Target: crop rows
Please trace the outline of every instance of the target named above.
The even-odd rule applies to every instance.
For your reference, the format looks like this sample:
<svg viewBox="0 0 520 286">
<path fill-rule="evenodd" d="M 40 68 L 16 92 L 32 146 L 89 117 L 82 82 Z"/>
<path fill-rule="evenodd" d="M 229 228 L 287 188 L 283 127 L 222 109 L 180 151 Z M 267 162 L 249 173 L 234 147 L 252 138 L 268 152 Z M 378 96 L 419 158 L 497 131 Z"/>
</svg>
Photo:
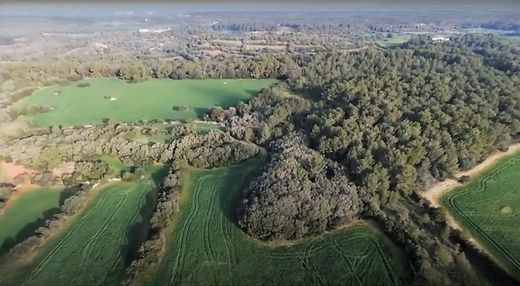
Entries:
<svg viewBox="0 0 520 286">
<path fill-rule="evenodd" d="M 20 284 L 25 286 L 34 285 L 67 285 L 71 284 L 86 285 L 111 285 L 118 284 L 126 268 L 125 262 L 127 253 L 124 249 L 133 235 L 129 231 L 131 226 L 142 223 L 141 210 L 145 205 L 147 196 L 154 186 L 149 182 L 144 183 L 119 183 L 113 184 L 100 191 L 92 200 L 86 210 L 71 222 L 72 224 L 61 232 L 64 233 L 54 238 L 43 247 L 28 272 L 23 273 L 24 278 Z"/>
</svg>

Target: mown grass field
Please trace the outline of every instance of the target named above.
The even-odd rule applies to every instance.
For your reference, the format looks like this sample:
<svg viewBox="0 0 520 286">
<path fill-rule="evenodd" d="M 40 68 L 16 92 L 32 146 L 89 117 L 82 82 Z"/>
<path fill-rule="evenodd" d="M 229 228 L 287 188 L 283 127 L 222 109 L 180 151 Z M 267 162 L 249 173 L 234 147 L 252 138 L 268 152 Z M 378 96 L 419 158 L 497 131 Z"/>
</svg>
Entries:
<svg viewBox="0 0 520 286">
<path fill-rule="evenodd" d="M 398 46 L 410 40 L 411 36 L 407 34 L 397 34 L 393 35 L 389 38 L 385 38 L 381 40 L 377 40 L 376 43 L 383 47 L 388 48 L 390 48 Z"/>
<path fill-rule="evenodd" d="M 0 267 L 0 274 L 10 273 L 0 277 L 0 285 L 119 285 L 124 277 L 127 265 L 133 260 L 137 249 L 145 237 L 149 218 L 153 210 L 156 183 L 149 177 L 135 182 L 122 182 L 110 183 L 95 192 L 84 210 L 73 218 L 59 233 L 44 244 L 35 257 L 28 265 Z M 151 176 L 155 176 L 159 167 L 147 168 Z"/>
<path fill-rule="evenodd" d="M 107 118 L 115 122 L 131 122 L 143 119 L 161 119 L 192 120 L 198 118 L 211 107 L 216 105 L 227 106 L 233 105 L 240 100 L 247 101 L 253 93 L 277 82 L 273 80 L 252 80 L 247 79 L 225 80 L 187 80 L 153 79 L 143 82 L 131 83 L 113 78 L 105 78 L 103 79 L 90 79 L 71 83 L 65 86 L 55 85 L 37 90 L 30 96 L 22 99 L 15 104 L 16 108 L 22 109 L 39 104 L 49 106 L 52 110 L 41 113 L 32 114 L 27 117 L 33 124 L 43 127 L 60 124 L 65 126 L 101 123 L 103 119 Z M 174 110 L 174 106 L 186 106 L 188 110 Z M 83 87 L 77 86 L 88 82 L 89 86 Z"/>
<path fill-rule="evenodd" d="M 25 191 L 12 200 L 4 210 L 0 212 L 0 254 L 4 253 L 15 244 L 32 235 L 35 230 L 44 223 L 44 220 L 48 218 L 54 213 L 59 212 L 61 191 L 48 188 L 39 188 L 29 191 Z"/>
<path fill-rule="evenodd" d="M 482 243 L 500 262 L 511 274 L 520 279 L 520 159 L 520 152 L 505 158 L 494 166 L 487 170 L 479 177 L 474 179 L 467 185 L 454 190 L 442 198 L 442 203 L 468 231 Z"/>
<path fill-rule="evenodd" d="M 273 245 L 251 239 L 236 226 L 234 215 L 238 196 L 249 174 L 254 173 L 258 163 L 248 162 L 235 167 L 206 171 L 193 171 L 187 176 L 181 199 L 181 211 L 168 239 L 167 252 L 156 272 L 153 281 L 145 282 L 144 285 L 402 285 L 405 280 L 404 262 L 400 253 L 383 235 L 373 228 L 364 224 L 358 224 L 353 227 L 303 241 L 291 246 Z"/>
</svg>

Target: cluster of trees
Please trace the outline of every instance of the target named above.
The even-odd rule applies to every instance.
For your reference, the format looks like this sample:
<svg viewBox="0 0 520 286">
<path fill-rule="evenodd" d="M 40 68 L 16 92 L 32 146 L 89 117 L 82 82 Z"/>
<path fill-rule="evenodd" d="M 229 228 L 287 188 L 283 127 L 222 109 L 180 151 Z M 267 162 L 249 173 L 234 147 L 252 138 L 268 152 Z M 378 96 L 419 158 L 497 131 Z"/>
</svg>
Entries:
<svg viewBox="0 0 520 286">
<path fill-rule="evenodd" d="M 180 138 L 172 141 L 167 152 L 171 152 L 171 157 L 179 164 L 189 165 L 194 167 L 207 169 L 235 164 L 253 156 L 259 152 L 259 148 L 256 145 L 234 139 L 230 134 L 217 130 L 214 130 L 200 135 L 196 133 L 191 134 L 187 134 Z"/>
<path fill-rule="evenodd" d="M 301 139 L 296 137 L 272 142 L 271 149 L 274 153 L 270 162 L 265 168 L 264 172 L 253 181 L 245 192 L 246 196 L 239 207 L 239 225 L 249 234 L 262 239 L 297 239 L 329 230 L 356 219 L 361 209 L 361 202 L 358 196 L 356 187 L 348 181 L 341 166 L 302 144 Z"/>
<path fill-rule="evenodd" d="M 75 162 L 74 171 L 70 174 L 67 173 L 63 174 L 61 178 L 64 185 L 71 186 L 80 184 L 84 182 L 94 182 L 98 180 L 106 178 L 110 174 L 111 170 L 109 164 L 101 160 L 88 160 L 86 161 L 83 160 Z"/>
<path fill-rule="evenodd" d="M 263 89 L 258 97 L 253 97 L 249 103 L 239 102 L 236 106 L 225 109 L 218 107 L 212 108 L 205 117 L 208 120 L 220 122 L 224 124 L 233 136 L 242 140 L 254 142 L 258 144 L 263 144 L 274 138 L 279 138 L 288 133 L 295 130 L 295 126 L 291 119 L 295 115 L 309 109 L 311 105 L 309 101 L 301 97 L 290 94 L 280 87 Z"/>
<path fill-rule="evenodd" d="M 142 140 L 143 136 L 167 135 L 166 130 L 157 124 L 136 125 L 132 124 L 108 124 L 99 125 L 94 128 L 64 128 L 58 126 L 36 132 L 28 136 L 7 142 L 0 142 L 1 149 L 0 153 L 5 158 L 9 158 L 21 163 L 32 166 L 36 166 L 44 169 L 56 166 L 63 162 L 73 161 L 77 162 L 87 160 L 94 155 L 106 154 L 116 156 L 129 166 L 137 166 L 157 161 L 164 162 L 169 158 L 167 154 L 162 153 L 166 147 L 164 143 L 156 144 L 147 140 Z"/>
<path fill-rule="evenodd" d="M 155 209 L 153 214 L 150 219 L 150 227 L 148 231 L 147 238 L 141 245 L 138 250 L 136 257 L 130 264 L 127 269 L 126 278 L 122 285 L 140 285 L 141 280 L 146 280 L 147 274 L 151 273 L 149 270 L 152 265 L 157 265 L 160 259 L 160 254 L 166 243 L 166 237 L 165 233 L 166 229 L 170 224 L 174 214 L 179 210 L 179 197 L 182 186 L 182 169 L 183 163 L 173 160 L 168 174 L 165 178 L 160 188 Z"/>
<path fill-rule="evenodd" d="M 28 106 L 23 109 L 18 111 L 18 114 L 21 115 L 33 115 L 39 113 L 43 113 L 51 111 L 52 109 L 53 108 L 46 104 L 31 104 L 33 105 Z"/>
</svg>

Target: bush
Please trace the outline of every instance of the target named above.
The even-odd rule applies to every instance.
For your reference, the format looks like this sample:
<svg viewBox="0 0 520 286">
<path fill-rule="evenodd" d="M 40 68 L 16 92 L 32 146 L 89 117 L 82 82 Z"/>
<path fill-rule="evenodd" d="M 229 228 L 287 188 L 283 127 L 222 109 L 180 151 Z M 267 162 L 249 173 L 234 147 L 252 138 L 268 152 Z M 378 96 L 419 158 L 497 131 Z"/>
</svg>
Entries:
<svg viewBox="0 0 520 286">
<path fill-rule="evenodd" d="M 463 184 L 469 182 L 471 178 L 470 176 L 464 175 L 458 178 L 458 182 Z"/>
<path fill-rule="evenodd" d="M 87 82 L 85 83 L 81 83 L 76 86 L 78 87 L 89 87 L 90 85 L 91 84 Z"/>
<path fill-rule="evenodd" d="M 173 106 L 173 108 L 172 108 L 174 111 L 185 112 L 189 110 L 190 109 L 186 106 L 182 105 L 178 106 Z"/>
</svg>

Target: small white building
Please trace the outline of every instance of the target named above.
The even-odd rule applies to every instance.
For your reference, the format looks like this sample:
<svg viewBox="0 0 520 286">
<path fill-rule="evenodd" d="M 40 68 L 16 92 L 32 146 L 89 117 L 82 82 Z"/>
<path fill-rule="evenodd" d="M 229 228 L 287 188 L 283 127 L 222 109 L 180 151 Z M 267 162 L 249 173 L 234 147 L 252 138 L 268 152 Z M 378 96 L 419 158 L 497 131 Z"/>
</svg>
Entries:
<svg viewBox="0 0 520 286">
<path fill-rule="evenodd" d="M 445 42 L 449 41 L 449 37 L 441 36 L 434 36 L 432 39 L 433 42 Z"/>
</svg>

